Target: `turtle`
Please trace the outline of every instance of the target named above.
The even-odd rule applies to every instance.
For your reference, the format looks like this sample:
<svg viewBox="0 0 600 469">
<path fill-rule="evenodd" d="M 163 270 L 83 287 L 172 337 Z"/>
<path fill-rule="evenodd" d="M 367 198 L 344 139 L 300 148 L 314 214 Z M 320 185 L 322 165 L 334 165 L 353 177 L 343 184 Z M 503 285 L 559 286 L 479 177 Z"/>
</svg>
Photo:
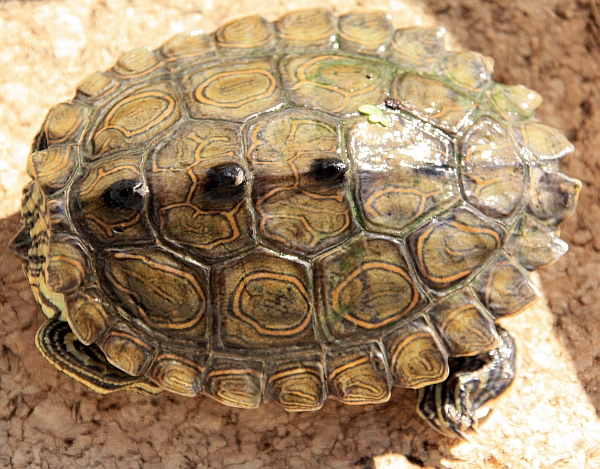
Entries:
<svg viewBox="0 0 600 469">
<path fill-rule="evenodd" d="M 496 322 L 526 310 L 541 296 L 528 273 L 557 259 L 569 248 L 559 237 L 558 224 L 573 213 L 582 183 L 559 172 L 560 160 L 575 149 L 562 133 L 534 118 L 542 99 L 534 90 L 492 81 L 493 60 L 476 52 L 446 50 L 443 28 L 419 27 L 393 29 L 389 16 L 380 11 L 352 11 L 339 17 L 319 8 L 290 12 L 274 22 L 250 15 L 227 23 L 210 35 L 198 30 L 177 35 L 156 49 L 140 48 L 123 54 L 111 69 L 90 74 L 79 83 L 73 100 L 51 107 L 27 157 L 27 171 L 33 180 L 24 188 L 20 230 L 10 244 L 13 253 L 21 259 L 34 296 L 47 319 L 36 334 L 36 348 L 58 369 L 100 394 L 124 389 L 150 395 L 164 390 L 186 396 L 206 395 L 227 406 L 250 409 L 270 401 L 290 412 L 319 410 L 328 396 L 351 406 L 388 402 L 393 387 L 417 389 L 417 413 L 436 430 L 450 437 L 466 438 L 515 379 L 517 353 L 514 338 Z"/>
</svg>

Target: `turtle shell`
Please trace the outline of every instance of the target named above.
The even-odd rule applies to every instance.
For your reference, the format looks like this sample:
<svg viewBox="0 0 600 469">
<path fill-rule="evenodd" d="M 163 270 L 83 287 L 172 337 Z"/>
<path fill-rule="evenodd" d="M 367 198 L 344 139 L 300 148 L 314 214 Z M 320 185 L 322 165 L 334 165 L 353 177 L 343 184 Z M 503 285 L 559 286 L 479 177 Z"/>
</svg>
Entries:
<svg viewBox="0 0 600 469">
<path fill-rule="evenodd" d="M 574 148 L 559 131 L 541 124 L 533 115 L 541 96 L 525 88 L 492 82 L 492 60 L 477 53 L 445 51 L 442 29 L 414 28 L 394 30 L 385 13 L 355 12 L 336 18 L 321 8 L 290 13 L 272 24 L 258 15 L 234 20 L 210 35 L 197 31 L 176 36 L 156 50 L 144 48 L 125 53 L 110 70 L 89 75 L 78 86 L 74 100 L 52 107 L 27 159 L 32 181 L 25 190 L 21 229 L 12 247 L 27 263 L 27 275 L 43 312 L 51 319 L 38 331 L 37 346 L 57 367 L 102 393 L 128 387 L 151 393 L 163 389 L 185 395 L 205 394 L 227 405 L 250 408 L 271 400 L 291 411 L 318 410 L 328 395 L 351 405 L 386 402 L 393 386 L 418 388 L 446 380 L 449 358 L 480 354 L 499 346 L 495 320 L 522 312 L 540 296 L 527 272 L 554 261 L 567 250 L 555 227 L 573 212 L 581 183 L 558 172 L 558 163 Z M 95 356 L 84 366 L 76 354 Z"/>
</svg>

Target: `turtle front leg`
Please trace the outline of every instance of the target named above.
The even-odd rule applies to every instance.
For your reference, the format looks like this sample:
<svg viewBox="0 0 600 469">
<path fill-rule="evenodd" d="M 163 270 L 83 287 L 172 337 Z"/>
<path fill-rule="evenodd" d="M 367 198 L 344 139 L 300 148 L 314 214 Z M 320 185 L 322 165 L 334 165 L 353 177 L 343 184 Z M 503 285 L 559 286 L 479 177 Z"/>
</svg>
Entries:
<svg viewBox="0 0 600 469">
<path fill-rule="evenodd" d="M 470 357 L 462 357 L 451 360 L 449 376 L 444 382 L 418 389 L 417 413 L 436 430 L 447 436 L 468 439 L 468 434 L 476 430 L 480 419 L 487 416 L 488 412 L 483 412 L 500 396 L 505 393 L 513 382 L 516 374 L 516 348 L 514 340 L 507 331 L 497 326 L 501 342 L 498 347 L 488 352 Z"/>
</svg>

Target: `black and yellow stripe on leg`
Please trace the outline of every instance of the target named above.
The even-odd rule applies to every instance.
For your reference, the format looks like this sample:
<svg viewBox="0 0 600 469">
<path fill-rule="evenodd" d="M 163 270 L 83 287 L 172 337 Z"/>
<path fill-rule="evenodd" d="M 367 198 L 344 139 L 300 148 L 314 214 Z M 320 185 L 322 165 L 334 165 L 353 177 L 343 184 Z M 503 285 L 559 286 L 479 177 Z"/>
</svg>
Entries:
<svg viewBox="0 0 600 469">
<path fill-rule="evenodd" d="M 163 390 L 145 378 L 131 376 L 110 364 L 106 359 L 102 351 L 96 346 L 92 344 L 87 346 L 78 341 L 67 322 L 50 319 L 43 324 L 37 332 L 35 342 L 42 355 L 58 369 L 72 378 L 99 393 L 103 394 L 124 389 L 142 394 L 156 394 Z"/>
<path fill-rule="evenodd" d="M 491 351 L 471 357 L 463 357 L 452 360 L 450 364 L 450 373 L 448 379 L 441 383 L 419 389 L 417 409 L 418 414 L 437 431 L 449 437 L 468 439 L 469 433 L 477 429 L 479 417 L 478 410 L 482 410 L 489 406 L 499 397 L 506 392 L 514 380 L 516 373 L 516 346 L 513 339 L 506 330 L 496 326 L 500 340 L 500 345 Z"/>
</svg>

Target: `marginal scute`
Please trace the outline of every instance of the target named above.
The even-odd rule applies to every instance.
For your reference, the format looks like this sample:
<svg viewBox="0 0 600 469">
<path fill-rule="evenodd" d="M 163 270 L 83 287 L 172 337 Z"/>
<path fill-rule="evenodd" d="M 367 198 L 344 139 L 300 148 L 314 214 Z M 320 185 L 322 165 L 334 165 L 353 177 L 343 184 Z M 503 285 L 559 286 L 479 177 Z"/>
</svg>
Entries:
<svg viewBox="0 0 600 469">
<path fill-rule="evenodd" d="M 325 391 L 325 382 L 322 358 L 318 355 L 307 354 L 298 356 L 268 361 L 266 365 L 266 397 L 283 406 L 287 412 L 315 411 L 321 408 L 327 395 Z"/>
<path fill-rule="evenodd" d="M 439 343 L 432 328 L 423 316 L 420 316 L 401 326 L 383 338 L 384 344 L 391 373 L 396 386 L 415 389 L 444 381 L 449 372 L 447 354 Z"/>
<path fill-rule="evenodd" d="M 205 369 L 208 358 L 208 354 L 198 350 L 191 351 L 187 350 L 179 350 L 161 346 L 158 351 L 145 375 L 148 378 L 163 389 L 178 394 L 186 396 L 194 396 L 203 390 L 203 385 L 202 376 Z"/>
<path fill-rule="evenodd" d="M 180 118 L 182 113 L 176 90 L 169 81 L 164 81 L 134 89 L 123 96 L 113 105 L 97 127 L 93 136 L 93 154 L 91 159 L 96 159 L 124 148 L 135 148 L 147 143 L 161 132 L 173 126 Z"/>
<path fill-rule="evenodd" d="M 216 55 L 215 45 L 211 36 L 206 34 L 200 30 L 196 30 L 179 34 L 173 37 L 163 44 L 160 49 L 168 64 L 176 62 L 181 65 L 191 63 L 201 59 L 212 57 Z"/>
<path fill-rule="evenodd" d="M 64 189 L 71 177 L 75 171 L 78 161 L 78 146 L 56 146 L 51 147 L 46 150 L 30 153 L 27 160 L 28 171 L 32 177 L 36 179 L 40 187 L 46 195 L 51 195 L 58 191 Z"/>
<path fill-rule="evenodd" d="M 362 345 L 334 348 L 328 351 L 326 355 L 327 376 L 329 395 L 346 404 L 386 403 L 390 397 L 392 382 L 387 371 L 385 357 L 377 343 L 368 343 Z"/>
<path fill-rule="evenodd" d="M 504 230 L 499 226 L 464 207 L 460 207 L 439 218 L 435 219 L 416 230 L 409 235 L 408 244 L 418 272 L 425 283 L 436 290 L 443 290 L 458 283 L 467 277 L 483 264 L 502 246 L 504 237 Z"/>
<path fill-rule="evenodd" d="M 109 282 L 115 295 L 120 299 L 122 304 L 135 316 L 154 329 L 171 336 L 189 338 L 201 343 L 206 341 L 208 299 L 207 298 L 207 273 L 202 269 L 193 267 L 169 253 L 157 248 L 142 248 L 123 252 L 109 251 L 101 253 L 98 260 L 99 269 Z"/>
<path fill-rule="evenodd" d="M 61 103 L 52 107 L 49 112 L 43 127 L 48 145 L 71 144 L 78 144 L 89 122 L 91 110 L 87 107 L 77 103 Z"/>
<path fill-rule="evenodd" d="M 559 161 L 574 150 L 574 146 L 570 143 L 560 130 L 546 126 L 536 121 L 531 121 L 522 122 L 519 126 L 513 127 L 521 144 L 533 154 L 534 158 L 541 162 L 558 160 Z"/>
<path fill-rule="evenodd" d="M 130 80 L 145 77 L 166 66 L 158 54 L 148 47 L 141 47 L 124 53 L 117 61 L 111 70 L 120 78 Z"/>
<path fill-rule="evenodd" d="M 498 346 L 499 340 L 493 319 L 478 303 L 468 289 L 461 289 L 436 303 L 428 312 L 430 318 L 451 357 L 476 355 L 494 348 Z"/>
<path fill-rule="evenodd" d="M 247 130 L 247 158 L 253 174 L 253 202 L 259 217 L 258 229 L 266 243 L 284 251 L 307 255 L 314 255 L 335 244 L 342 242 L 357 230 L 343 183 L 344 171 L 335 171 L 335 164 L 345 164 L 341 151 L 338 123 L 333 119 L 311 112 L 291 109 L 254 122 Z M 331 164 L 328 169 L 323 165 L 327 161 Z"/>
<path fill-rule="evenodd" d="M 111 306 L 99 289 L 93 286 L 80 291 L 66 297 L 66 303 L 67 307 L 66 318 L 71 329 L 81 343 L 88 345 L 94 343 L 104 334 L 111 324 Z"/>
<path fill-rule="evenodd" d="M 103 159 L 88 165 L 84 173 L 76 182 L 71 193 L 70 211 L 74 221 L 89 236 L 95 241 L 104 245 L 111 245 L 117 243 L 141 243 L 154 239 L 143 214 L 143 208 L 146 203 L 145 191 L 139 168 L 140 164 L 140 155 L 127 154 L 108 159 Z"/>
<path fill-rule="evenodd" d="M 317 341 L 314 330 L 313 310 L 309 284 L 308 271 L 304 265 L 266 251 L 257 250 L 242 258 L 216 267 L 211 277 L 212 305 L 215 317 L 219 324 L 220 338 L 224 345 L 244 349 L 279 349 L 292 346 L 317 346 Z"/>
<path fill-rule="evenodd" d="M 443 75 L 455 84 L 471 92 L 479 92 L 486 88 L 490 82 L 494 63 L 493 59 L 472 51 L 464 52 L 447 52 L 441 60 L 440 67 Z"/>
<path fill-rule="evenodd" d="M 89 264 L 89 253 L 84 249 L 80 240 L 72 235 L 62 234 L 52 234 L 49 243 L 50 243 L 46 259 L 45 270 L 45 278 L 47 286 L 53 291 L 59 293 L 71 293 L 78 289 L 88 280 L 88 276 L 91 275 L 91 268 Z"/>
<path fill-rule="evenodd" d="M 490 100 L 495 108 L 506 120 L 513 121 L 520 118 L 527 119 L 533 116 L 536 109 L 542 104 L 542 97 L 536 92 L 521 85 L 507 85 L 498 83 L 494 83 L 486 93 L 486 95 Z"/>
<path fill-rule="evenodd" d="M 96 71 L 92 73 L 79 82 L 77 86 L 77 94 L 76 99 L 84 101 L 89 101 L 93 102 L 107 97 L 114 93 L 121 85 L 118 81 L 113 78 L 109 73 Z"/>
<path fill-rule="evenodd" d="M 241 122 L 256 114 L 279 107 L 283 104 L 283 97 L 277 79 L 272 59 L 267 57 L 248 60 L 239 60 L 234 63 L 220 62 L 207 64 L 192 71 L 183 77 L 181 83 L 184 93 L 184 100 L 192 117 L 198 119 L 220 119 Z"/>
<path fill-rule="evenodd" d="M 386 115 L 392 126 L 388 128 L 370 123 L 363 117 L 348 121 L 346 134 L 347 150 L 355 168 L 355 190 L 358 207 L 367 227 L 374 231 L 396 233 L 409 227 L 426 217 L 430 217 L 456 203 L 460 199 L 453 143 L 445 136 L 423 125 L 419 121 L 404 114 L 390 114 Z"/>
<path fill-rule="evenodd" d="M 262 362 L 247 359 L 239 360 L 215 356 L 211 358 L 207 368 L 205 381 L 207 394 L 222 404 L 232 407 L 245 408 L 257 408 L 261 402 L 264 384 L 263 367 Z"/>
<path fill-rule="evenodd" d="M 358 53 L 373 55 L 383 55 L 391 39 L 393 29 L 387 15 L 380 11 L 363 12 L 355 11 L 339 17 L 338 22 L 338 32 L 340 47 L 345 50 Z"/>
<path fill-rule="evenodd" d="M 150 192 L 150 215 L 155 226 L 168 241 L 191 249 L 209 262 L 235 254 L 256 244 L 254 237 L 250 207 L 246 200 L 246 184 L 247 176 L 241 166 L 241 142 L 238 125 L 219 121 L 205 121 L 186 123 L 167 135 L 149 150 L 145 170 Z M 236 172 L 237 178 L 224 187 L 219 187 L 219 168 Z"/>
<path fill-rule="evenodd" d="M 48 197 L 47 202 L 48 226 L 50 232 L 71 231 L 71 225 L 67 209 L 68 204 L 67 197 L 65 192 L 62 192 L 54 196 Z"/>
<path fill-rule="evenodd" d="M 366 236 L 351 242 L 319 259 L 315 265 L 316 305 L 322 327 L 330 338 L 340 339 L 376 331 L 392 325 L 401 319 L 422 309 L 426 301 L 410 274 L 408 267 L 400 246 L 396 241 L 372 236 Z"/>
<path fill-rule="evenodd" d="M 462 129 L 468 122 L 469 118 L 477 106 L 472 100 L 464 96 L 440 81 L 419 75 L 409 74 L 400 74 L 393 80 L 391 96 L 396 99 L 405 110 L 447 132 L 453 134 Z"/>
<path fill-rule="evenodd" d="M 331 14 L 328 10 L 320 8 L 316 8 L 292 12 L 281 17 L 275 24 L 279 45 L 283 51 L 308 51 L 332 48 L 335 43 L 333 39 L 335 39 L 334 21 Z"/>
<path fill-rule="evenodd" d="M 510 136 L 507 127 L 486 116 L 480 118 L 473 124 L 460 142 L 461 164 L 461 181 L 466 200 L 472 205 L 486 214 L 495 218 L 503 218 L 511 215 L 519 205 L 526 189 L 525 177 L 526 173 L 526 167 L 519 155 L 519 150 Z"/>
<path fill-rule="evenodd" d="M 532 217 L 523 215 L 516 224 L 511 235 L 507 242 L 506 251 L 523 267 L 529 271 L 535 270 L 539 267 L 552 264 L 568 251 L 568 244 L 558 237 L 556 230 L 537 221 Z"/>
<path fill-rule="evenodd" d="M 575 210 L 582 183 L 578 180 L 567 176 L 559 172 L 547 172 L 538 167 L 532 167 L 531 172 L 531 180 L 529 188 L 529 202 L 527 206 L 527 210 L 538 219 L 554 226 L 558 225 L 562 221 L 572 215 Z"/>
<path fill-rule="evenodd" d="M 435 28 L 424 28 L 408 28 L 396 30 L 393 37 L 389 50 L 388 60 L 404 68 L 410 69 L 421 72 L 431 72 L 435 66 L 439 57 L 444 50 L 444 41 L 445 29 Z"/>
<path fill-rule="evenodd" d="M 382 103 L 387 95 L 391 79 L 392 67 L 382 62 L 377 61 L 342 53 L 330 54 L 316 54 L 288 55 L 283 58 L 280 63 L 280 69 L 283 79 L 283 87 L 289 100 L 296 105 L 323 111 L 340 116 L 345 116 L 356 112 L 361 104 Z M 339 80 L 340 76 L 344 76 L 344 80 Z"/>
<path fill-rule="evenodd" d="M 114 323 L 102 339 L 98 345 L 105 355 L 108 361 L 114 366 L 132 376 L 141 376 L 151 362 L 156 346 L 151 342 L 138 330 L 133 329 L 131 326 L 123 321 L 119 321 Z"/>
<path fill-rule="evenodd" d="M 214 33 L 217 45 L 220 51 L 224 55 L 230 55 L 253 54 L 260 52 L 268 52 L 274 50 L 275 46 L 275 36 L 270 23 L 260 16 L 247 16 L 236 20 L 226 23 Z"/>
<path fill-rule="evenodd" d="M 484 270 L 475 280 L 472 286 L 475 293 L 483 305 L 497 318 L 517 315 L 537 302 L 541 295 L 526 274 L 521 271 L 507 256 L 501 255 Z"/>
</svg>

